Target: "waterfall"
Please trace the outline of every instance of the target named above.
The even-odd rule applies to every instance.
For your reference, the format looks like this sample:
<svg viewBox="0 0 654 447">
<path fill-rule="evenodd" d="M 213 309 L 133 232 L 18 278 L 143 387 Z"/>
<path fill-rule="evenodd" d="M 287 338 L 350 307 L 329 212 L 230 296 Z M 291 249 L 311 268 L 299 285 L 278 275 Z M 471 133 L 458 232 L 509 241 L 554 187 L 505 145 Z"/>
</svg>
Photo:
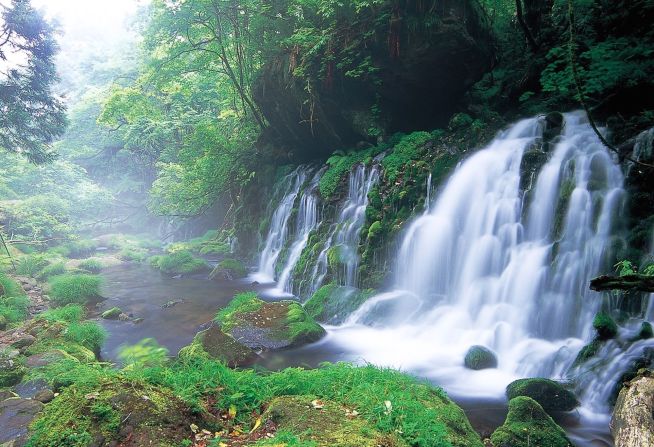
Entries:
<svg viewBox="0 0 654 447">
<path fill-rule="evenodd" d="M 290 248 L 288 259 L 279 278 L 277 288 L 284 292 L 293 293 L 293 278 L 292 273 L 301 255 L 307 244 L 311 231 L 315 229 L 318 224 L 318 186 L 320 178 L 324 171 L 324 169 L 317 172 L 314 176 L 309 185 L 301 194 L 295 233 L 295 238 Z"/>
<path fill-rule="evenodd" d="M 309 168 L 305 166 L 300 166 L 281 181 L 279 187 L 281 191 L 281 199 L 278 206 L 273 212 L 268 233 L 265 241 L 265 245 L 261 253 L 259 263 L 258 270 L 254 277 L 261 281 L 269 282 L 274 281 L 275 275 L 275 267 L 279 256 L 286 242 L 288 234 L 288 226 L 290 217 L 297 197 L 303 184 L 304 184 L 308 175 Z"/>
<path fill-rule="evenodd" d="M 313 294 L 322 284 L 328 271 L 330 253 L 338 258 L 338 271 L 335 278 L 340 285 L 354 287 L 358 286 L 358 275 L 359 257 L 358 252 L 361 230 L 365 222 L 365 213 L 368 203 L 368 195 L 371 189 L 379 181 L 379 168 L 377 164 L 368 167 L 360 163 L 350 172 L 348 184 L 348 193 L 340 208 L 337 219 L 330 229 L 324 246 L 319 254 L 311 275 L 312 281 L 309 295 Z"/>
<path fill-rule="evenodd" d="M 622 172 L 593 131 L 582 113 L 565 114 L 563 132 L 541 166 L 533 188 L 527 194 L 521 187 L 521 176 L 525 167 L 524 154 L 540 150 L 545 122 L 539 117 L 521 121 L 499 135 L 485 148 L 472 155 L 459 166 L 423 215 L 414 220 L 405 233 L 397 255 L 394 289 L 371 298 L 352 315 L 344 326 L 334 331 L 333 338 L 370 362 L 409 369 L 434 378 L 453 393 L 500 395 L 509 381 L 519 377 L 561 377 L 570 366 L 579 350 L 592 335 L 592 319 L 602 303 L 601 295 L 588 289 L 589 279 L 606 267 L 613 235 L 615 215 L 620 212 L 624 196 Z M 483 344 L 498 354 L 498 369 L 479 371 L 464 370 L 463 359 L 469 346 Z"/>
</svg>

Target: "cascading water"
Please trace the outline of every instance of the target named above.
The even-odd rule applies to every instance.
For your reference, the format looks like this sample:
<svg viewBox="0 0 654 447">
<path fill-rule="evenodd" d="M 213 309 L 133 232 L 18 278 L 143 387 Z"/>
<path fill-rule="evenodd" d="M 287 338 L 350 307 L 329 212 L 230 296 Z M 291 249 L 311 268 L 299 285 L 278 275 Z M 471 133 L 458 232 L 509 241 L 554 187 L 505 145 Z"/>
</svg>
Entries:
<svg viewBox="0 0 654 447">
<path fill-rule="evenodd" d="M 534 187 L 527 196 L 521 189 L 523 155 L 539 146 L 543 132 L 543 119 L 537 118 L 521 121 L 502 133 L 487 147 L 463 162 L 425 213 L 410 225 L 401 244 L 397 259 L 395 290 L 371 298 L 349 318 L 345 325 L 333 331 L 332 339 L 370 362 L 408 369 L 434 379 L 455 395 L 500 396 L 508 382 L 519 377 L 560 377 L 569 368 L 579 350 L 591 334 L 593 316 L 602 302 L 600 295 L 588 290 L 588 280 L 604 268 L 614 230 L 614 217 L 620 210 L 623 198 L 622 174 L 581 113 L 565 114 L 564 131 L 545 164 L 541 167 Z M 463 368 L 463 358 L 471 345 L 486 345 L 498 354 L 498 369 L 471 371 Z"/>
<path fill-rule="evenodd" d="M 275 275 L 275 268 L 277 261 L 286 241 L 288 234 L 288 225 L 294 204 L 302 186 L 305 182 L 308 175 L 309 168 L 305 166 L 300 166 L 290 174 L 286 176 L 280 184 L 282 190 L 281 199 L 278 206 L 273 213 L 264 248 L 261 253 L 257 273 L 253 276 L 258 280 L 264 282 L 270 282 L 274 281 Z"/>
<path fill-rule="evenodd" d="M 283 292 L 293 293 L 293 271 L 308 241 L 311 231 L 315 229 L 319 222 L 318 217 L 318 184 L 324 170 L 321 170 L 316 173 L 308 186 L 301 195 L 296 226 L 295 238 L 290 248 L 288 258 L 281 274 L 279 278 L 277 288 Z"/>
<path fill-rule="evenodd" d="M 338 258 L 339 269 L 336 279 L 340 285 L 356 287 L 358 282 L 358 269 L 359 263 L 358 248 L 360 239 L 359 235 L 365 222 L 365 213 L 368 202 L 368 194 L 372 188 L 379 180 L 379 166 L 374 164 L 370 167 L 359 165 L 349 174 L 348 194 L 340 209 L 336 223 L 331 227 L 325 244 L 318 257 L 313 269 L 311 287 L 308 296 L 315 292 L 322 284 L 327 273 L 330 253 Z"/>
</svg>

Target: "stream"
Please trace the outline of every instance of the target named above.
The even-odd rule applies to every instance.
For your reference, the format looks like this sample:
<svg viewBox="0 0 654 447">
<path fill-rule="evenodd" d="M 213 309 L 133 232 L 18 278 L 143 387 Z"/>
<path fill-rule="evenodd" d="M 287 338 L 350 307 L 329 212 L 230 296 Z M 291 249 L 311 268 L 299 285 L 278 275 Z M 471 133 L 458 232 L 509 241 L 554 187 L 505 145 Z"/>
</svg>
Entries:
<svg viewBox="0 0 654 447">
<path fill-rule="evenodd" d="M 102 358 L 116 362 L 119 349 L 122 345 L 134 344 L 145 338 L 153 337 L 174 355 L 183 347 L 189 344 L 204 324 L 211 320 L 217 311 L 228 304 L 235 293 L 246 291 L 257 291 L 262 298 L 269 300 L 280 299 L 279 289 L 275 283 L 253 284 L 252 277 L 234 281 L 210 281 L 201 276 L 177 279 L 169 278 L 146 265 L 128 264 L 105 269 L 102 274 L 104 278 L 103 295 L 109 298 L 103 302 L 102 310 L 116 306 L 136 318 L 143 318 L 142 323 L 100 319 L 100 323 L 108 330 L 109 336 L 102 351 Z M 342 338 L 357 335 L 346 327 L 326 326 L 329 334 L 319 342 L 298 348 L 275 352 L 264 353 L 258 366 L 270 370 L 278 370 L 288 367 L 314 368 L 323 362 L 347 361 L 362 364 L 370 361 L 356 350 L 343 347 Z M 507 408 L 503 394 L 481 396 L 475 393 L 468 393 L 435 379 L 429 371 L 399 367 L 404 370 L 429 379 L 446 390 L 452 399 L 464 409 L 474 428 L 484 437 L 489 436 L 505 419 Z M 577 447 L 609 447 L 613 446 L 608 428 L 609 416 L 605 414 L 595 414 L 583 408 L 557 421 L 566 431 Z M 164 308 L 165 303 L 177 300 L 183 300 L 176 305 Z"/>
</svg>

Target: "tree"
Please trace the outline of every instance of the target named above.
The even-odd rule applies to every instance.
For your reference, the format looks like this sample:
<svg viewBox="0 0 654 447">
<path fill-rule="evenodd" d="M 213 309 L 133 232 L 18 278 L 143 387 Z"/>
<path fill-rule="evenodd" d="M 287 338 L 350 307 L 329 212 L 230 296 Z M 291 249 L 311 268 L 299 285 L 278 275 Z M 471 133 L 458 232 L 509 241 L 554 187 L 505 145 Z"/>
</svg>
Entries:
<svg viewBox="0 0 654 447">
<path fill-rule="evenodd" d="M 52 86 L 57 80 L 54 58 L 57 50 L 53 27 L 31 5 L 29 0 L 11 0 L 8 6 L 0 3 L 0 148 L 12 152 L 21 154 L 34 163 L 43 163 L 51 160 L 56 156 L 49 146 L 52 141 L 63 133 L 66 123 L 65 108 L 62 102 L 52 91 Z"/>
</svg>

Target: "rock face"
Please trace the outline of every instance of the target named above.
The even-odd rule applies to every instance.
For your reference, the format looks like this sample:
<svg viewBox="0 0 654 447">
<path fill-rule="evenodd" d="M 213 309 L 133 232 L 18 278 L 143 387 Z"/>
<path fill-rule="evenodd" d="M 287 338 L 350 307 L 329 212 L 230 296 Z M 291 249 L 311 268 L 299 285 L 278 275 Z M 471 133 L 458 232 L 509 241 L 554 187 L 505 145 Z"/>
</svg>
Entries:
<svg viewBox="0 0 654 447">
<path fill-rule="evenodd" d="M 474 370 L 479 370 L 491 368 L 496 368 L 498 363 L 496 356 L 491 350 L 483 346 L 475 345 L 470 348 L 467 352 L 464 360 L 464 364 L 466 368 Z"/>
<path fill-rule="evenodd" d="M 238 294 L 227 308 L 218 313 L 216 320 L 221 326 L 222 331 L 249 348 L 255 350 L 273 350 L 296 346 L 317 341 L 326 334 L 325 330 L 308 315 L 301 305 L 293 301 L 265 302 L 259 299 L 255 293 Z"/>
<path fill-rule="evenodd" d="M 475 2 L 467 0 L 411 2 L 400 8 L 394 2 L 386 1 L 358 12 L 346 12 L 347 6 L 337 13 L 338 23 L 323 36 L 327 43 L 320 45 L 284 45 L 280 52 L 267 60 L 254 87 L 253 96 L 269 123 L 267 140 L 275 141 L 278 146 L 296 151 L 296 159 L 305 160 L 326 156 L 337 149 L 354 146 L 361 141 L 373 141 L 379 133 L 387 134 L 439 127 L 447 123 L 457 101 L 491 66 L 493 57 L 492 40 L 487 20 Z M 430 15 L 428 23 L 418 19 Z M 361 29 L 371 30 L 363 36 Z"/>
<path fill-rule="evenodd" d="M 218 326 L 214 325 L 208 329 L 199 332 L 194 339 L 191 345 L 180 349 L 179 358 L 190 358 L 205 355 L 224 362 L 231 368 L 250 366 L 260 357 L 253 350 L 235 340 L 231 337 L 223 333 Z"/>
<path fill-rule="evenodd" d="M 546 412 L 555 411 L 570 411 L 577 407 L 579 403 L 573 393 L 564 388 L 562 385 L 555 381 L 543 378 L 532 378 L 530 379 L 519 379 L 509 384 L 506 389 L 506 395 L 510 400 L 520 396 L 526 396 L 536 401 Z"/>
<path fill-rule="evenodd" d="M 497 429 L 491 436 L 492 446 L 497 447 L 573 447 L 566 436 L 564 431 L 559 427 L 535 400 L 525 396 L 521 396 L 510 400 L 508 414 L 504 424 Z"/>
<path fill-rule="evenodd" d="M 654 379 L 649 372 L 635 378 L 624 386 L 620 392 L 613 413 L 611 424 L 611 430 L 615 440 L 616 447 L 644 447 L 654 445 Z"/>
</svg>

